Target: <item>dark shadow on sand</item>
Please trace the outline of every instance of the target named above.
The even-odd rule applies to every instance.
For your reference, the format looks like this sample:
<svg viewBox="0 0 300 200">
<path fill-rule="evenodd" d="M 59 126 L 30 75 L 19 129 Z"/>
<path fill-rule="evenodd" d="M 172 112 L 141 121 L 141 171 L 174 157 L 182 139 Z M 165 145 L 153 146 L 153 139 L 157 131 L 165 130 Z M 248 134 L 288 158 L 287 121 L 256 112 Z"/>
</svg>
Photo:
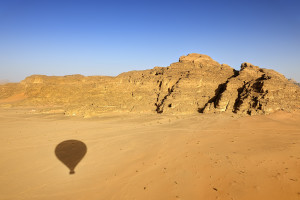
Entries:
<svg viewBox="0 0 300 200">
<path fill-rule="evenodd" d="M 69 168 L 70 171 L 69 174 L 74 174 L 75 172 L 74 170 L 77 165 L 82 159 L 85 155 L 87 151 L 87 147 L 83 142 L 76 140 L 67 140 L 58 144 L 55 149 L 55 154 L 58 159 L 65 165 Z"/>
</svg>

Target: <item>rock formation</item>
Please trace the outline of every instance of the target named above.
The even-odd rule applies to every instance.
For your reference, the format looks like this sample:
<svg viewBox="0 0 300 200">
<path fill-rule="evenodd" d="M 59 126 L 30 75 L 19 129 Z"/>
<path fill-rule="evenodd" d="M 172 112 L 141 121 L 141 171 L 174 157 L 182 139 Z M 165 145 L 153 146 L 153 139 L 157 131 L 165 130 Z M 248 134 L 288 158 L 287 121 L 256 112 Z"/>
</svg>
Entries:
<svg viewBox="0 0 300 200">
<path fill-rule="evenodd" d="M 186 114 L 191 113 L 211 113 L 230 112 L 250 115 L 271 113 L 278 110 L 292 111 L 300 108 L 300 88 L 291 82 L 282 75 L 272 70 L 260 68 L 249 63 L 243 63 L 239 72 L 225 64 L 220 64 L 206 55 L 192 53 L 186 56 L 180 57 L 179 62 L 173 63 L 167 67 L 155 67 L 149 70 L 125 72 L 115 77 L 101 76 L 91 76 L 73 75 L 60 77 L 56 76 L 33 75 L 18 83 L 12 83 L 0 86 L 0 105 L 5 106 L 27 106 L 45 108 L 61 108 L 68 115 L 76 115 L 87 117 L 98 115 L 105 112 L 163 113 L 173 114 L 178 113 Z"/>
</svg>

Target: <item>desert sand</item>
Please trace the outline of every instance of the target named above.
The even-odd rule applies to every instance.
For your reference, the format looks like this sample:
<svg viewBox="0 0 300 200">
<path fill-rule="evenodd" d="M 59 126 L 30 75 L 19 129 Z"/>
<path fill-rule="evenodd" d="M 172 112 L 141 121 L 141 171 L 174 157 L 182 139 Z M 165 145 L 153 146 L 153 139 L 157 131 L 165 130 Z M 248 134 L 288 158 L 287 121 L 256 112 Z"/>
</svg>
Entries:
<svg viewBox="0 0 300 200">
<path fill-rule="evenodd" d="M 244 200 L 262 199 L 267 200 L 291 200 L 300 199 L 300 112 L 276 112 L 269 115 L 241 116 L 226 113 L 220 114 L 163 115 L 151 114 L 133 114 L 107 113 L 95 118 L 85 119 L 78 117 L 68 117 L 62 113 L 44 114 L 35 112 L 34 108 L 1 108 L 0 113 L 0 160 L 0 200 L 51 200 L 55 199 L 74 200 L 105 200 L 109 199 L 122 200 L 168 200 L 174 199 L 197 200 L 201 199 Z M 87 153 L 75 169 L 75 174 L 69 174 L 69 169 L 55 157 L 55 149 L 57 145 L 66 140 L 79 140 L 87 146 Z"/>
</svg>

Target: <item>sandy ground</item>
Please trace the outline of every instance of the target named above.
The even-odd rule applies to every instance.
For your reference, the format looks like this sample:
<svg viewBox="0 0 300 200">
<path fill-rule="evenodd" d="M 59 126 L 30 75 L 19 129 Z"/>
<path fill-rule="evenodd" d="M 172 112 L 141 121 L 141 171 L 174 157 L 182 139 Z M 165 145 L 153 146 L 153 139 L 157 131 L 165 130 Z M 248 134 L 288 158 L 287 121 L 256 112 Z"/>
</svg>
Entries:
<svg viewBox="0 0 300 200">
<path fill-rule="evenodd" d="M 121 200 L 169 200 L 183 199 L 187 200 L 212 199 L 221 199 L 252 200 L 257 199 L 288 200 L 300 199 L 300 113 L 288 113 L 280 112 L 266 116 L 258 116 L 237 118 L 227 115 L 205 115 L 175 116 L 153 115 L 121 115 L 113 114 L 91 119 L 85 119 L 65 117 L 61 114 L 23 114 L 27 110 L 5 109 L 0 109 L 0 200 L 51 200 L 55 199 L 68 200 L 106 200 L 110 199 Z M 55 157 L 55 148 L 60 142 L 71 139 L 80 140 L 86 144 L 87 152 L 85 156 L 75 169 L 75 174 L 69 175 L 69 169 Z"/>
</svg>

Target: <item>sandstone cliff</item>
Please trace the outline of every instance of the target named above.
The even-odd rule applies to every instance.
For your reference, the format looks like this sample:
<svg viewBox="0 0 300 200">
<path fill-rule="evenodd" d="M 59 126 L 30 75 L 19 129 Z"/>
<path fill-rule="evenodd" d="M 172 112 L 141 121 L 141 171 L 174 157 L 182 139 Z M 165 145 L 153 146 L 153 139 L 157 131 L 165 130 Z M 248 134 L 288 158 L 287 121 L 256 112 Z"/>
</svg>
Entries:
<svg viewBox="0 0 300 200">
<path fill-rule="evenodd" d="M 249 63 L 243 63 L 239 72 L 225 64 L 220 64 L 208 56 L 195 53 L 180 57 L 179 62 L 173 63 L 167 67 L 155 67 L 149 70 L 125 72 L 115 77 L 99 76 L 89 76 L 75 75 L 59 77 L 54 76 L 34 75 L 29 77 L 17 84 L 0 85 L 0 104 L 14 106 L 55 107 L 61 107 L 67 115 L 78 115 L 86 117 L 98 115 L 105 112 L 126 112 L 149 113 L 167 113 L 171 114 L 180 113 L 186 114 L 191 113 L 210 113 L 229 112 L 252 115 L 259 114 L 267 114 L 279 110 L 293 111 L 300 108 L 300 88 L 286 79 L 283 75 L 269 69 L 262 69 Z"/>
</svg>

